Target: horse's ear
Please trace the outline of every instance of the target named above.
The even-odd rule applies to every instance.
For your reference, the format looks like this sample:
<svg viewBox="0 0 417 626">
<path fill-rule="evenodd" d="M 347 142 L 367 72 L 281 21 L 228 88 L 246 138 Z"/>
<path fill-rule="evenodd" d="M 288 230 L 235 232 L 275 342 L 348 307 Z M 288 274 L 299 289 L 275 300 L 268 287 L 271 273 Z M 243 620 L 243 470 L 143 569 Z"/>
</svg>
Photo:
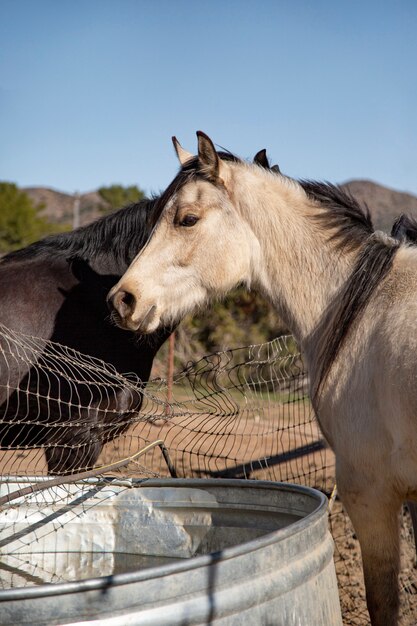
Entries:
<svg viewBox="0 0 417 626">
<path fill-rule="evenodd" d="M 280 168 L 278 164 L 273 165 L 270 169 L 272 169 L 270 170 L 276 173 L 280 174 L 281 172 Z"/>
<path fill-rule="evenodd" d="M 391 236 L 400 241 L 416 244 L 417 242 L 417 222 L 410 216 L 406 214 L 401 214 L 395 221 L 392 227 Z"/>
<path fill-rule="evenodd" d="M 197 131 L 198 143 L 198 158 L 204 172 L 212 181 L 216 180 L 219 176 L 219 171 L 220 161 L 212 141 L 206 134 L 201 131 Z"/>
<path fill-rule="evenodd" d="M 254 159 L 254 163 L 266 169 L 269 169 L 270 167 L 269 161 L 267 157 L 266 150 L 267 149 L 263 149 L 259 151 L 255 155 Z"/>
<path fill-rule="evenodd" d="M 172 139 L 173 144 L 178 158 L 181 164 L 182 165 L 183 165 L 188 161 L 195 157 L 191 153 L 182 148 L 181 144 L 179 142 L 175 136 L 173 136 Z"/>
</svg>

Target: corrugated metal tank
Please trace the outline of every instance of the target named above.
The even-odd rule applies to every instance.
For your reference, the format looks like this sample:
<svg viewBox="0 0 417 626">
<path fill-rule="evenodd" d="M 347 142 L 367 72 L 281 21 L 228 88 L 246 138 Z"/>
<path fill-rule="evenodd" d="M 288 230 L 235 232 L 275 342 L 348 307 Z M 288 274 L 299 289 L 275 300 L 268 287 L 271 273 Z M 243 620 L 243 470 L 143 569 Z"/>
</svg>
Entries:
<svg viewBox="0 0 417 626">
<path fill-rule="evenodd" d="M 51 569 L 48 559 L 60 569 L 61 580 L 65 569 L 82 580 L 0 590 L 0 624 L 89 624 L 99 626 L 187 626 L 204 624 L 218 626 L 342 626 L 337 586 L 333 561 L 333 542 L 328 529 L 327 501 L 324 495 L 312 489 L 286 484 L 259 481 L 170 479 L 162 480 L 133 481 L 131 489 L 113 483 L 99 487 L 99 482 L 67 487 L 66 500 L 62 494 L 56 507 L 56 487 L 53 493 L 42 492 L 42 522 L 35 518 L 36 497 L 22 502 L 15 516 L 0 517 L 0 560 L 10 569 L 7 559 L 20 558 L 27 552 L 27 563 L 34 559 L 41 571 Z M 131 553 L 142 555 L 141 569 L 92 578 L 87 556 L 97 560 L 105 551 L 117 556 L 118 571 Z M 151 556 L 167 560 L 155 567 Z M 73 565 L 78 553 L 82 556 L 78 570 Z M 48 528 L 58 518 L 61 524 Z"/>
</svg>

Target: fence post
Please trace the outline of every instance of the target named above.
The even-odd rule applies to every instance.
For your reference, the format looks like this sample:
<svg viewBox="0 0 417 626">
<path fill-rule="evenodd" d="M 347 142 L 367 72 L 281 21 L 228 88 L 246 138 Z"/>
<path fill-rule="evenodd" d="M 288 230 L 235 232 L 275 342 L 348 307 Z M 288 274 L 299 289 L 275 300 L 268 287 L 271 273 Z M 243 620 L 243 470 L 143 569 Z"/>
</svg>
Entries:
<svg viewBox="0 0 417 626">
<path fill-rule="evenodd" d="M 173 374 L 174 376 L 174 360 L 175 338 L 175 331 L 173 331 L 170 336 L 168 342 L 168 355 L 167 378 L 167 399 L 166 414 L 168 415 L 171 411 L 170 403 L 172 402 Z"/>
<path fill-rule="evenodd" d="M 74 193 L 73 204 L 73 229 L 79 228 L 80 224 L 80 196 L 79 192 Z"/>
</svg>

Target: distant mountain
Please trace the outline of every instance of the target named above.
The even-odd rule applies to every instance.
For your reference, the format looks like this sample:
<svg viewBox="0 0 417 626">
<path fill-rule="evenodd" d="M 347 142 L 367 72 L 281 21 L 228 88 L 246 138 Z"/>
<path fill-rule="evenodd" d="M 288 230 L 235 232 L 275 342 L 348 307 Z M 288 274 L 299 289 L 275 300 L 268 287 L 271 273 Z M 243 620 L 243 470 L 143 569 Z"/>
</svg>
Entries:
<svg viewBox="0 0 417 626">
<path fill-rule="evenodd" d="M 417 218 L 417 196 L 393 190 L 371 181 L 365 180 L 352 180 L 342 184 L 342 187 L 349 191 L 361 204 L 366 204 L 369 208 L 376 228 L 389 232 L 396 217 L 402 213 L 407 213 Z M 74 203 L 75 199 L 73 195 L 41 187 L 31 187 L 23 189 L 36 204 L 42 203 L 46 206 L 42 213 L 50 222 L 72 225 Z M 110 208 L 96 190 L 88 193 L 80 194 L 80 221 L 81 225 L 87 224 L 103 214 L 103 210 Z"/>
<path fill-rule="evenodd" d="M 367 180 L 353 180 L 347 182 L 342 185 L 343 188 L 348 190 L 362 205 L 366 204 L 370 211 L 375 228 L 389 232 L 396 217 L 402 213 L 406 213 L 417 219 L 417 197 L 407 193 L 399 192 Z"/>
<path fill-rule="evenodd" d="M 41 213 L 41 215 L 53 223 L 65 224 L 72 225 L 73 221 L 75 197 L 76 196 L 47 188 L 41 187 L 28 187 L 23 189 L 31 199 L 35 205 L 43 204 L 45 207 Z M 79 199 L 80 225 L 84 225 L 89 223 L 103 215 L 103 210 L 110 208 L 97 191 L 93 191 L 78 195 Z"/>
</svg>

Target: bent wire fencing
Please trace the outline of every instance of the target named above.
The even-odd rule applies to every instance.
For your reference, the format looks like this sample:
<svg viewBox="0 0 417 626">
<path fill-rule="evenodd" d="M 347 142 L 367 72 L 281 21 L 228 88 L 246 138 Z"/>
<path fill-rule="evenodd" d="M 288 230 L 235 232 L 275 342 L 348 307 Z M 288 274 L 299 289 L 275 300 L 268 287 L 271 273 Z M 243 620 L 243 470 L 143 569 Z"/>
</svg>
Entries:
<svg viewBox="0 0 417 626">
<path fill-rule="evenodd" d="M 25 560 L 24 549 L 30 542 L 42 540 L 42 488 L 49 483 L 57 506 L 76 488 L 73 480 L 95 476 L 93 488 L 112 481 L 128 485 L 130 478 L 156 476 L 253 478 L 292 482 L 317 488 L 330 495 L 334 487 L 334 457 L 322 440 L 308 396 L 308 377 L 293 337 L 285 336 L 263 344 L 228 350 L 204 356 L 175 375 L 171 399 L 167 403 L 167 381 L 156 377 L 145 385 L 134 375 L 121 375 L 108 364 L 55 343 L 23 335 L 0 326 L 0 475 L 1 479 L 0 544 L 0 586 L 39 584 L 39 563 L 30 569 Z M 358 542 L 340 502 L 336 500 L 329 518 L 336 547 L 335 559 L 345 624 L 361 625 L 367 622 Z M 404 551 L 402 581 L 404 623 L 412 623 L 417 608 L 414 546 L 410 519 L 405 511 L 402 529 Z M 23 525 L 18 511 L 24 501 L 32 505 Z M 67 510 L 53 522 L 59 525 L 68 522 L 72 513 Z M 62 581 L 56 572 L 50 572 L 50 582 Z"/>
</svg>

